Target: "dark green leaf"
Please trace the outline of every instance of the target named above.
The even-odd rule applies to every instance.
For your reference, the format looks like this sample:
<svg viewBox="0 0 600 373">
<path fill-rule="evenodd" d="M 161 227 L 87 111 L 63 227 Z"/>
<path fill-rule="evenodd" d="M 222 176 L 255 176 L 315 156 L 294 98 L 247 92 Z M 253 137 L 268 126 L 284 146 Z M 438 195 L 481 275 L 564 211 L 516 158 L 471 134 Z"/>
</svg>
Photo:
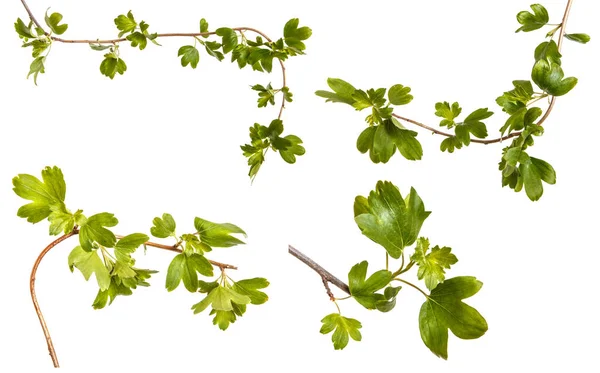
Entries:
<svg viewBox="0 0 600 373">
<path fill-rule="evenodd" d="M 223 27 L 216 30 L 217 35 L 222 37 L 222 41 L 223 53 L 227 54 L 235 48 L 238 44 L 238 40 L 237 33 L 232 29 Z"/>
<path fill-rule="evenodd" d="M 549 41 L 543 42 L 535 48 L 534 57 L 536 61 L 543 59 L 550 63 L 555 63 L 561 66 L 561 58 L 562 56 L 559 51 L 556 43 L 553 39 Z"/>
<path fill-rule="evenodd" d="M 571 34 L 566 34 L 563 36 L 567 39 L 584 44 L 585 44 L 591 40 L 590 36 L 588 34 L 582 33 L 575 33 Z"/>
<path fill-rule="evenodd" d="M 280 155 L 285 162 L 292 164 L 296 162 L 296 156 L 300 156 L 305 154 L 305 149 L 302 145 L 302 140 L 298 137 L 294 135 L 288 135 L 282 138 L 291 144 L 284 149 L 279 149 Z"/>
<path fill-rule="evenodd" d="M 425 219 L 429 216 L 430 212 L 425 211 L 424 204 L 413 187 L 406 200 L 402 198 L 397 187 L 391 183 L 379 181 L 375 190 L 371 192 L 368 198 L 368 212 L 355 216 L 355 220 L 364 235 L 384 247 L 391 257 L 396 258 L 400 257 L 405 247 L 413 244 L 416 240 L 421 227 Z M 354 204 L 360 203 L 364 206 L 356 211 L 365 211 L 364 197 L 358 196 Z"/>
<path fill-rule="evenodd" d="M 527 11 L 522 11 L 517 14 L 517 20 L 522 26 L 515 31 L 517 32 L 521 31 L 528 32 L 541 28 L 549 22 L 549 16 L 547 11 L 542 5 L 538 4 L 533 4 L 530 6 L 534 13 L 533 14 Z"/>
<path fill-rule="evenodd" d="M 426 302 L 422 305 L 419 316 L 419 326 L 422 339 L 426 346 L 437 356 L 447 359 L 448 355 L 447 351 L 448 333 L 448 328 L 460 339 L 475 339 L 481 337 L 488 329 L 487 322 L 478 311 L 462 302 L 462 299 L 470 297 L 477 293 L 483 284 L 474 277 L 463 276 L 449 279 L 438 285 L 431 293 Z"/>
<path fill-rule="evenodd" d="M 555 96 L 561 96 L 569 92 L 577 83 L 577 78 L 571 77 L 563 79 L 564 73 L 560 65 L 553 63 L 549 63 L 545 60 L 540 60 L 535 63 L 532 72 L 532 80 L 543 90 L 549 94 Z"/>
<path fill-rule="evenodd" d="M 349 341 L 349 337 L 356 341 L 360 341 L 362 338 L 361 334 L 359 330 L 362 326 L 358 320 L 344 317 L 337 313 L 333 313 L 324 317 L 321 321 L 323 324 L 320 330 L 321 334 L 327 334 L 333 331 L 332 340 L 335 349 L 338 350 L 344 349 L 347 345 Z"/>
<path fill-rule="evenodd" d="M 312 34 L 312 30 L 308 27 L 302 27 L 298 28 L 299 22 L 299 18 L 293 18 L 288 21 L 284 27 L 284 40 L 287 45 L 301 52 L 306 48 L 304 43 L 301 41 L 307 40 Z"/>
<path fill-rule="evenodd" d="M 368 309 L 376 309 L 378 302 L 386 300 L 386 297 L 382 294 L 375 293 L 379 290 L 387 286 L 392 281 L 392 272 L 385 270 L 381 270 L 374 273 L 367 279 L 366 278 L 368 265 L 367 260 L 353 266 L 348 275 L 348 277 L 350 292 L 356 301 Z"/>
</svg>

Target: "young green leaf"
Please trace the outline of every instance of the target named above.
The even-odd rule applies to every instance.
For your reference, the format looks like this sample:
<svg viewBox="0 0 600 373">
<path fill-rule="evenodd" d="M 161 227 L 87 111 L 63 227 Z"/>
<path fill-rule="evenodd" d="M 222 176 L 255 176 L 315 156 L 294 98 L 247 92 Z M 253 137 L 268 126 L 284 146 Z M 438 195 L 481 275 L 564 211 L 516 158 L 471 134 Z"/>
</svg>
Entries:
<svg viewBox="0 0 600 373">
<path fill-rule="evenodd" d="M 444 281 L 445 277 L 445 269 L 449 269 L 451 265 L 455 264 L 458 260 L 455 255 L 451 253 L 451 248 L 435 246 L 429 252 L 429 239 L 420 237 L 417 241 L 415 252 L 411 257 L 411 260 L 416 262 L 419 267 L 417 275 L 420 280 L 424 279 L 426 285 L 429 290 L 434 289 L 440 283 Z"/>
<path fill-rule="evenodd" d="M 301 139 L 297 136 L 293 135 L 288 135 L 282 138 L 290 143 L 284 148 L 277 149 L 280 155 L 285 162 L 292 164 L 296 162 L 296 156 L 300 156 L 305 154 L 305 148 L 301 144 L 303 143 Z"/>
<path fill-rule="evenodd" d="M 117 260 L 127 263 L 133 264 L 130 255 L 141 245 L 142 245 L 150 239 L 146 234 L 138 233 L 134 233 L 121 238 L 115 245 L 115 255 Z"/>
<path fill-rule="evenodd" d="M 359 330 L 362 326 L 358 320 L 344 317 L 337 313 L 333 313 L 324 317 L 321 321 L 323 324 L 320 330 L 320 333 L 327 334 L 333 331 L 332 340 L 335 350 L 340 350 L 345 348 L 349 341 L 349 337 L 356 341 L 361 341 L 362 336 Z"/>
<path fill-rule="evenodd" d="M 376 309 L 378 302 L 386 300 L 386 297 L 382 294 L 375 293 L 379 290 L 387 286 L 392 281 L 392 272 L 385 270 L 381 270 L 374 273 L 366 280 L 368 264 L 367 260 L 353 266 L 348 275 L 348 282 L 350 293 L 355 300 L 366 308 L 369 309 Z"/>
<path fill-rule="evenodd" d="M 32 201 L 31 203 L 21 206 L 17 212 L 17 215 L 22 218 L 26 218 L 28 222 L 35 223 L 39 222 L 49 217 L 52 211 L 62 211 L 66 194 L 66 186 L 62 172 L 57 166 L 52 167 L 46 167 L 42 172 L 42 181 L 32 175 L 24 174 L 20 174 L 11 180 L 14 186 L 13 191 L 21 198 Z"/>
<path fill-rule="evenodd" d="M 95 243 L 108 248 L 114 247 L 117 241 L 114 233 L 104 227 L 115 227 L 118 223 L 118 221 L 113 214 L 105 212 L 90 216 L 83 224 L 81 224 L 79 235 L 79 240 L 82 250 L 90 252 L 93 248 Z"/>
<path fill-rule="evenodd" d="M 118 36 L 121 38 L 124 34 L 132 32 L 137 28 L 137 24 L 131 11 L 129 11 L 126 16 L 122 14 L 115 18 L 114 22 L 120 32 Z"/>
<path fill-rule="evenodd" d="M 68 259 L 68 264 L 72 273 L 74 268 L 76 268 L 82 273 L 87 282 L 92 274 L 95 274 L 98 285 L 101 291 L 107 290 L 110 284 L 110 275 L 108 270 L 100 258 L 97 250 L 91 251 L 85 251 L 81 246 L 77 246 L 70 252 Z"/>
<path fill-rule="evenodd" d="M 588 43 L 591 39 L 589 35 L 584 33 L 574 33 L 572 34 L 564 34 L 564 37 L 569 40 L 584 44 Z"/>
<path fill-rule="evenodd" d="M 200 57 L 199 52 L 194 46 L 190 45 L 180 47 L 178 51 L 178 56 L 181 56 L 181 65 L 184 67 L 189 64 L 194 70 L 196 68 L 199 62 Z"/>
<path fill-rule="evenodd" d="M 147 38 L 143 33 L 136 31 L 127 36 L 126 39 L 130 41 L 132 47 L 139 47 L 140 50 L 144 50 L 147 45 Z"/>
<path fill-rule="evenodd" d="M 397 84 L 389 88 L 388 94 L 388 98 L 390 103 L 394 105 L 406 105 L 412 101 L 413 97 L 410 93 L 411 89 L 410 87 L 406 87 L 400 84 Z"/>
<path fill-rule="evenodd" d="M 396 259 L 400 257 L 405 247 L 413 244 L 416 240 L 424 220 L 429 216 L 430 212 L 425 210 L 424 204 L 413 187 L 406 199 L 402 198 L 399 189 L 390 182 L 378 181 L 375 190 L 371 192 L 368 198 L 357 196 L 355 202 L 355 221 L 364 235 L 384 247 L 391 257 Z"/>
<path fill-rule="evenodd" d="M 100 68 L 100 72 L 104 75 L 108 77 L 112 80 L 118 74 L 123 75 L 126 70 L 127 70 L 127 66 L 124 60 L 116 55 L 113 51 L 104 55 L 104 59 L 101 63 Z"/>
<path fill-rule="evenodd" d="M 335 78 L 328 78 L 327 82 L 329 86 L 334 92 L 325 91 L 321 90 L 316 91 L 315 94 L 320 97 L 326 98 L 326 102 L 336 102 L 345 103 L 351 105 L 355 104 L 355 99 L 353 97 L 356 90 L 351 84 L 346 82 L 341 79 Z"/>
<path fill-rule="evenodd" d="M 533 31 L 538 29 L 546 25 L 549 21 L 549 16 L 547 10 L 542 5 L 538 4 L 533 4 L 530 6 L 534 13 L 533 14 L 527 11 L 522 11 L 517 14 L 517 20 L 522 26 L 515 31 L 517 32 L 521 31 L 528 32 Z"/>
<path fill-rule="evenodd" d="M 45 22 L 54 34 L 60 35 L 64 33 L 68 28 L 68 25 L 66 24 L 59 25 L 59 24 L 63 18 L 62 14 L 58 13 L 52 13 L 49 17 L 48 13 L 49 7 L 45 14 Z"/>
<path fill-rule="evenodd" d="M 176 224 L 171 214 L 165 213 L 162 215 L 162 219 L 158 217 L 155 217 L 152 222 L 153 222 L 153 227 L 151 227 L 150 231 L 153 236 L 159 238 L 166 238 L 170 236 L 175 236 Z"/>
<path fill-rule="evenodd" d="M 436 116 L 444 118 L 440 123 L 440 126 L 444 126 L 450 129 L 455 125 L 454 119 L 458 117 L 462 110 L 457 102 L 455 102 L 451 105 L 447 102 L 439 102 L 435 104 L 436 113 L 435 111 Z"/>
<path fill-rule="evenodd" d="M 215 223 L 196 217 L 194 221 L 194 225 L 201 241 L 205 244 L 212 247 L 229 247 L 245 243 L 232 235 L 233 234 L 242 234 L 245 238 L 246 234 L 242 229 L 235 225 L 228 223 Z"/>
<path fill-rule="evenodd" d="M 45 67 L 44 63 L 47 57 L 43 56 L 38 56 L 38 57 L 34 59 L 30 65 L 30 70 L 26 78 L 30 78 L 28 77 L 33 74 L 34 82 L 35 85 L 37 85 L 37 80 L 38 74 L 43 73 L 41 74 L 45 73 Z"/>
<path fill-rule="evenodd" d="M 227 311 L 217 310 L 213 309 L 210 313 L 210 315 L 214 315 L 213 321 L 213 325 L 217 325 L 220 329 L 224 331 L 228 329 L 229 325 L 235 322 L 237 318 L 235 311 Z"/>
<path fill-rule="evenodd" d="M 396 297 L 399 291 L 401 290 L 402 286 L 395 287 L 387 286 L 384 292 L 384 299 L 376 301 L 376 307 L 378 311 L 383 312 L 389 312 L 395 307 L 396 303 Z"/>
<path fill-rule="evenodd" d="M 199 284 L 197 273 L 208 277 L 213 275 L 213 270 L 212 266 L 204 256 L 194 253 L 188 256 L 188 255 L 182 253 L 175 256 L 171 262 L 168 268 L 166 280 L 166 288 L 169 292 L 175 290 L 179 285 L 182 280 L 186 289 L 191 292 L 197 292 Z"/>
<path fill-rule="evenodd" d="M 16 22 L 14 24 L 15 31 L 16 31 L 20 38 L 27 39 L 34 39 L 37 37 L 31 29 L 31 22 L 29 26 L 27 26 L 19 17 Z"/>
<path fill-rule="evenodd" d="M 211 290 L 203 300 L 192 306 L 195 314 L 203 312 L 210 304 L 214 310 L 221 311 L 232 311 L 234 308 L 234 304 L 241 305 L 249 304 L 251 301 L 250 297 L 241 294 L 228 287 L 220 285 Z"/>
<path fill-rule="evenodd" d="M 249 297 L 251 304 L 259 305 L 265 303 L 268 299 L 268 295 L 257 289 L 262 289 L 269 286 L 269 282 L 264 278 L 253 278 L 235 282 L 233 286 L 233 290 L 237 293 Z"/>
<path fill-rule="evenodd" d="M 312 34 L 312 30 L 306 26 L 298 28 L 299 24 L 299 18 L 293 18 L 286 23 L 284 27 L 284 40 L 287 45 L 292 48 L 300 52 L 306 49 L 306 47 L 303 41 L 308 39 Z"/>
<path fill-rule="evenodd" d="M 421 308 L 419 316 L 419 326 L 422 339 L 426 346 L 437 356 L 447 359 L 448 355 L 447 351 L 448 333 L 448 328 L 460 339 L 475 339 L 481 337 L 488 329 L 487 322 L 478 311 L 462 302 L 463 299 L 471 297 L 479 291 L 483 284 L 474 277 L 462 276 L 449 279 L 439 284 L 432 292 Z"/>
<path fill-rule="evenodd" d="M 545 60 L 549 63 L 555 63 L 561 66 L 561 58 L 562 56 L 558 49 L 557 43 L 553 40 L 543 42 L 536 47 L 534 54 L 535 61 Z"/>
<path fill-rule="evenodd" d="M 237 34 L 234 30 L 230 28 L 223 27 L 216 30 L 216 35 L 221 36 L 222 38 L 222 43 L 223 53 L 227 54 L 235 48 L 238 44 L 238 39 Z"/>
<path fill-rule="evenodd" d="M 450 136 L 452 137 L 448 137 L 442 141 L 440 145 L 440 149 L 442 152 L 446 151 L 450 153 L 453 153 L 455 149 L 461 149 L 463 145 L 463 143 L 455 136 Z"/>
<path fill-rule="evenodd" d="M 208 23 L 203 17 L 200 21 L 200 32 L 203 33 L 208 33 L 209 27 Z M 209 36 L 207 35 L 202 36 L 205 38 L 206 38 Z"/>
<path fill-rule="evenodd" d="M 523 183 L 527 196 L 533 201 L 539 200 L 543 193 L 542 181 L 552 185 L 556 183 L 556 175 L 555 171 L 551 165 L 543 160 L 532 157 L 530 157 L 528 162 L 521 163 L 519 167 L 519 171 L 523 178 Z"/>
</svg>

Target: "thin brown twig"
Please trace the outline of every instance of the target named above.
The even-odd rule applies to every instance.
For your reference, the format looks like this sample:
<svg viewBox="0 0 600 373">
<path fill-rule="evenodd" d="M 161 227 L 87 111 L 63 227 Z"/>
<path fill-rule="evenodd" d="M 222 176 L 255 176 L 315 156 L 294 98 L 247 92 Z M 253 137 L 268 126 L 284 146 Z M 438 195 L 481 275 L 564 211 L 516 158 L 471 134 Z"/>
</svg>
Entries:
<svg viewBox="0 0 600 373">
<path fill-rule="evenodd" d="M 43 30 L 44 34 L 54 41 L 69 44 L 115 44 L 127 41 L 127 38 L 102 39 L 65 39 L 54 36 L 47 32 L 37 20 L 33 14 L 25 0 L 21 0 L 22 3 L 30 19 L 39 29 Z M 194 37 L 215 35 L 217 32 L 211 32 L 189 33 L 163 33 L 157 34 L 157 38 L 164 37 Z M 269 43 L 273 42 L 271 38 L 261 31 L 251 27 L 236 27 L 231 29 L 239 32 L 248 31 L 253 32 L 261 36 Z M 285 66 L 283 60 L 278 58 L 281 69 L 282 77 L 282 89 L 287 87 Z M 285 106 L 285 94 L 282 93 L 282 99 L 278 115 L 278 119 L 281 119 Z"/>
<path fill-rule="evenodd" d="M 55 368 L 59 368 L 59 363 L 57 357 L 50 334 L 50 333 L 44 318 L 35 293 L 35 283 L 37 270 L 44 256 L 54 247 L 58 244 L 74 235 L 78 234 L 79 230 L 75 228 L 67 234 L 61 236 L 52 242 L 40 253 L 35 262 L 30 275 L 30 292 L 34 307 L 44 333 L 48 348 L 49 353 Z"/>
<path fill-rule="evenodd" d="M 327 283 L 331 283 L 337 287 L 341 290 L 350 295 L 350 290 L 348 285 L 333 275 L 321 266 L 305 255 L 290 245 L 289 244 L 288 249 L 289 254 L 295 257 L 301 261 L 320 275 L 326 288 L 328 294 L 331 298 L 333 295 Z M 334 296 L 332 300 L 336 300 Z"/>
<path fill-rule="evenodd" d="M 174 245 L 166 245 L 148 241 L 143 244 L 144 245 L 161 249 L 175 252 L 182 253 L 182 251 L 179 247 L 182 243 L 178 243 Z M 226 269 L 231 269 L 236 270 L 239 268 L 233 265 L 232 265 L 211 260 L 208 260 L 211 264 L 220 268 L 221 270 Z M 125 237 L 120 235 L 115 235 L 116 238 L 119 239 Z"/>
<path fill-rule="evenodd" d="M 559 53 L 560 53 L 565 32 L 564 32 L 569 15 L 573 0 L 568 0 L 566 5 L 561 24 L 558 30 L 559 34 L 557 42 L 557 48 Z M 394 114 L 391 114 L 395 117 L 428 130 L 435 134 L 453 138 L 454 135 L 436 129 L 432 127 L 411 119 Z M 471 139 L 471 143 L 488 144 L 496 143 L 521 135 L 521 132 L 514 132 L 509 135 L 487 140 L 475 139 Z M 549 116 L 555 105 L 556 100 L 556 96 L 549 95 L 550 99 L 549 104 L 541 119 L 536 124 L 540 126 L 544 123 Z"/>
</svg>

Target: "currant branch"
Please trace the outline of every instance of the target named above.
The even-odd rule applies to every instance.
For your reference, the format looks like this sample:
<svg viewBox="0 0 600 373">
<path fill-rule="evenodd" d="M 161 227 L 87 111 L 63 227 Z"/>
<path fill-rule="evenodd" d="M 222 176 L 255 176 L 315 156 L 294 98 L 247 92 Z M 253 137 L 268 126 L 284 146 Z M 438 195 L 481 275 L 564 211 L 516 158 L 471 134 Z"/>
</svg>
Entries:
<svg viewBox="0 0 600 373">
<path fill-rule="evenodd" d="M 357 196 L 354 205 L 354 219 L 363 234 L 383 247 L 386 252 L 386 268 L 373 273 L 367 278 L 368 262 L 364 261 L 353 266 L 348 273 L 348 284 L 338 279 L 314 261 L 289 245 L 289 252 L 320 275 L 330 300 L 335 304 L 337 312 L 325 316 L 322 320 L 321 334 L 327 334 L 333 331 L 332 340 L 335 350 L 346 348 L 350 338 L 358 342 L 363 338 L 359 330 L 363 326 L 358 320 L 343 316 L 338 301 L 352 298 L 367 309 L 388 312 L 396 306 L 396 298 L 402 287 L 391 285 L 395 281 L 407 285 L 421 293 L 425 298 L 419 314 L 419 326 L 421 337 L 425 345 L 437 356 L 447 359 L 448 329 L 460 339 L 475 339 L 484 335 L 488 328 L 487 322 L 479 312 L 462 301 L 478 292 L 483 284 L 474 277 L 463 276 L 446 279 L 445 271 L 459 261 L 449 247 L 430 246 L 429 239 L 419 236 L 421 226 L 430 213 L 426 211 L 422 200 L 412 187 L 408 197 L 403 198 L 398 188 L 391 183 L 379 181 L 368 197 Z M 430 293 L 401 277 L 416 265 L 418 267 L 417 278 L 423 281 Z M 337 299 L 328 287 L 329 282 L 351 296 Z M 401 260 L 398 270 L 393 272 L 389 270 L 389 257 Z M 414 251 L 405 267 L 405 249 L 415 244 Z"/>
<path fill-rule="evenodd" d="M 104 57 L 100 65 L 100 72 L 111 79 L 126 72 L 128 67 L 121 55 L 121 43 L 130 43 L 131 47 L 144 50 L 150 42 L 160 47 L 158 39 L 170 37 L 178 37 L 190 39 L 194 43 L 179 48 L 177 56 L 181 58 L 181 66 L 196 68 L 200 60 L 199 44 L 208 55 L 222 62 L 227 54 L 231 54 L 231 62 L 236 62 L 239 68 L 251 67 L 255 71 L 271 73 L 274 59 L 278 61 L 281 71 L 281 87 L 275 89 L 270 82 L 266 85 L 256 84 L 250 88 L 258 92 L 258 108 L 274 105 L 278 94 L 281 98 L 277 117 L 268 127 L 255 123 L 250 129 L 250 143 L 241 146 L 244 156 L 248 158 L 249 176 L 253 180 L 265 159 L 266 152 L 270 149 L 279 153 L 284 161 L 291 164 L 296 163 L 296 157 L 303 155 L 305 151 L 300 138 L 294 135 L 281 136 L 283 132 L 282 116 L 287 102 L 293 102 L 293 95 L 288 86 L 284 61 L 293 56 L 303 55 L 306 48 L 304 42 L 313 34 L 309 27 L 299 27 L 299 19 L 293 18 L 285 24 L 282 38 L 274 40 L 261 31 L 251 27 L 222 27 L 210 32 L 208 22 L 203 18 L 199 21 L 199 32 L 183 33 L 150 33 L 149 24 L 144 21 L 137 22 L 132 12 L 120 15 L 113 20 L 119 32 L 118 37 L 111 39 L 67 39 L 57 36 L 66 33 L 69 24 L 61 23 L 64 17 L 59 13 L 45 14 L 46 29 L 33 15 L 25 0 L 21 0 L 30 20 L 29 24 L 18 18 L 14 25 L 16 33 L 23 41 L 23 47 L 31 47 L 33 60 L 27 77 L 32 75 L 36 86 L 38 75 L 45 73 L 45 63 L 50 51 L 52 43 L 57 42 L 68 44 L 88 44 L 92 50 L 105 52 Z M 246 32 L 257 34 L 255 40 L 248 39 Z M 213 36 L 217 36 L 217 40 L 208 40 Z"/>
<path fill-rule="evenodd" d="M 62 235 L 45 247 L 35 261 L 30 278 L 30 291 L 33 303 L 46 339 L 49 353 L 55 367 L 59 366 L 57 355 L 47 326 L 36 296 L 35 285 L 37 270 L 42 260 L 51 249 L 71 237 L 78 236 L 79 244 L 69 253 L 68 262 L 71 271 L 77 268 L 88 281 L 93 273 L 100 288 L 92 306 L 96 310 L 111 304 L 117 296 L 129 296 L 138 286 L 149 287 L 148 279 L 157 271 L 135 267 L 135 259 L 131 257 L 140 246 L 157 248 L 178 253 L 168 267 L 165 286 L 168 291 L 174 291 L 181 282 L 189 292 L 207 294 L 200 302 L 192 306 L 194 313 L 199 313 L 211 306 L 210 315 L 214 315 L 213 324 L 218 325 L 221 330 L 225 330 L 245 313 L 247 304 L 263 304 L 269 299 L 261 290 L 270 284 L 265 278 L 254 278 L 237 281 L 226 275 L 226 270 L 238 270 L 236 266 L 208 259 L 205 255 L 215 247 L 230 247 L 245 243 L 235 236 L 246 234 L 242 229 L 230 223 L 215 223 L 196 217 L 194 221 L 195 232 L 180 235 L 176 235 L 176 223 L 172 216 L 166 213 L 154 219 L 150 232 L 156 238 L 173 238 L 176 242 L 171 245 L 152 242 L 146 234 L 135 233 L 124 236 L 114 234 L 109 228 L 116 226 L 118 221 L 113 214 L 105 212 L 86 217 L 80 209 L 74 213 L 65 206 L 66 186 L 62 172 L 58 167 L 46 167 L 42 172 L 42 179 L 26 174 L 20 174 L 13 179 L 14 191 L 17 195 L 31 202 L 19 208 L 17 215 L 34 224 L 46 219 L 50 224 L 49 235 Z M 202 281 L 198 275 L 209 278 L 214 276 L 213 266 L 220 269 L 220 275 L 212 281 Z"/>
<path fill-rule="evenodd" d="M 561 49 L 564 38 L 584 44 L 591 40 L 587 34 L 566 34 L 566 26 L 573 0 L 567 0 L 561 24 L 549 25 L 548 11 L 540 4 L 530 5 L 533 12 L 523 11 L 518 13 L 517 20 L 522 26 L 516 31 L 530 32 L 546 26 L 554 27 L 546 34 L 547 40 L 537 46 L 534 55 L 535 59 L 530 78 L 541 91 L 536 93 L 530 80 L 513 80 L 514 88 L 497 98 L 496 102 L 509 117 L 500 129 L 501 136 L 487 140 L 488 130 L 483 121 L 495 114 L 487 108 L 476 109 L 461 121 L 457 120 L 462 111 L 459 103 L 439 102 L 435 104 L 435 115 L 442 118 L 439 126 L 454 130 L 453 134 L 396 113 L 394 106 L 406 105 L 412 101 L 411 88 L 398 84 L 385 88 L 362 90 L 341 79 L 329 78 L 327 82 L 332 91 L 316 90 L 316 95 L 325 98 L 327 102 L 336 102 L 348 104 L 358 110 L 371 109 L 371 113 L 365 118 L 369 126 L 358 136 L 357 147 L 362 154 L 369 152 L 370 159 L 375 163 L 387 163 L 397 150 L 407 160 L 420 160 L 424 152 L 417 138 L 418 133 L 404 127 L 402 122 L 409 123 L 446 138 L 440 143 L 440 150 L 450 153 L 474 143 L 487 145 L 513 139 L 510 145 L 503 149 L 499 167 L 502 172 L 502 186 L 508 186 L 517 192 L 524 189 L 530 200 L 535 201 L 542 197 L 543 191 L 542 181 L 548 184 L 556 184 L 556 173 L 552 166 L 543 160 L 529 156 L 525 150 L 534 144 L 534 137 L 543 135 L 543 125 L 554 107 L 557 97 L 566 94 L 576 86 L 577 79 L 573 77 L 565 78 L 561 63 Z M 545 110 L 533 105 L 545 99 L 549 101 Z"/>
</svg>

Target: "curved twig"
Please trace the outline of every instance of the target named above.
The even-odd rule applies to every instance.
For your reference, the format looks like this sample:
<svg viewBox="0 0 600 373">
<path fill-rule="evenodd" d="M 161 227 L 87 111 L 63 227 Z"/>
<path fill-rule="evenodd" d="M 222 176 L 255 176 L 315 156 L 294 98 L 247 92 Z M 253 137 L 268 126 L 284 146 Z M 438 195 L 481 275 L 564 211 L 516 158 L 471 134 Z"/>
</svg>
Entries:
<svg viewBox="0 0 600 373">
<path fill-rule="evenodd" d="M 54 346 L 51 338 L 50 333 L 44 318 L 35 293 L 35 283 L 37 270 L 42 260 L 49 251 L 54 247 L 65 240 L 79 233 L 78 227 L 75 227 L 72 231 L 59 237 L 44 248 L 35 261 L 30 277 L 30 292 L 34 307 L 44 333 L 48 348 L 49 353 L 53 362 L 54 367 L 58 368 L 59 364 Z M 174 245 L 164 245 L 148 241 L 144 243 L 144 245 L 157 248 L 180 253 L 183 251 L 178 248 L 178 244 Z M 237 270 L 238 268 L 232 265 L 211 260 L 207 260 L 213 265 L 219 267 L 222 271 L 225 269 L 232 269 Z M 120 235 L 115 235 L 119 239 L 124 237 Z"/>
<path fill-rule="evenodd" d="M 558 30 L 559 32 L 557 43 L 558 52 L 560 53 L 565 32 L 564 32 L 569 15 L 573 0 L 568 0 L 566 5 L 561 24 Z M 428 130 L 435 134 L 447 137 L 453 137 L 454 135 L 436 129 L 432 127 L 411 119 L 394 114 L 391 114 L 396 118 L 400 119 Z M 497 143 L 513 137 L 519 136 L 522 132 L 514 132 L 509 135 L 487 140 L 475 139 L 471 139 L 471 142 L 488 145 L 487 144 Z M 549 116 L 555 105 L 556 96 L 549 95 L 550 99 L 548 107 L 541 118 L 536 124 L 541 126 Z"/>
<path fill-rule="evenodd" d="M 34 264 L 30 277 L 30 292 L 34 307 L 44 333 L 47 342 L 48 350 L 55 368 L 59 368 L 59 363 L 57 357 L 50 334 L 50 333 L 44 318 L 35 293 L 35 283 L 37 270 L 43 258 L 53 247 L 72 236 L 78 234 L 79 230 L 75 227 L 72 231 L 58 238 L 49 244 L 39 255 Z"/>
<path fill-rule="evenodd" d="M 127 41 L 127 38 L 103 39 L 105 40 L 95 39 L 65 39 L 51 35 L 36 19 L 25 0 L 21 0 L 22 3 L 31 21 L 40 29 L 53 41 L 69 44 L 115 44 Z M 214 35 L 217 33 L 213 31 L 212 32 L 188 33 L 161 33 L 157 34 L 157 38 L 162 37 L 193 37 Z M 274 41 L 261 31 L 251 27 L 236 27 L 231 29 L 239 32 L 248 31 L 253 32 L 263 37 L 267 42 L 271 43 Z M 283 60 L 278 58 L 280 64 L 282 75 L 282 89 L 287 87 L 285 66 Z M 285 105 L 285 95 L 282 95 L 282 99 L 279 111 L 278 119 L 281 119 Z"/>
</svg>

